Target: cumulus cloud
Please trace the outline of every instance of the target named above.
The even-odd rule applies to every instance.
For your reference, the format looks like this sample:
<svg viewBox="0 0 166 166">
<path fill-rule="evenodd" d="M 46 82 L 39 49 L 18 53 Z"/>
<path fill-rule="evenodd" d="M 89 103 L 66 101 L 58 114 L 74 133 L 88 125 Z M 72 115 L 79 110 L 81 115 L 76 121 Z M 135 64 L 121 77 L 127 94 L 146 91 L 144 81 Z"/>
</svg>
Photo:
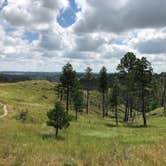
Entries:
<svg viewBox="0 0 166 166">
<path fill-rule="evenodd" d="M 136 46 L 139 52 L 145 54 L 165 54 L 166 52 L 166 38 L 162 39 L 163 38 L 159 38 L 157 39 L 149 40 L 141 42 L 139 42 Z"/>
<path fill-rule="evenodd" d="M 76 44 L 76 49 L 79 51 L 98 51 L 99 47 L 101 47 L 106 41 L 101 37 L 90 35 L 86 35 L 82 36 L 77 36 L 75 40 Z"/>
<path fill-rule="evenodd" d="M 128 51 L 133 51 L 139 57 L 146 56 L 152 63 L 156 72 L 166 71 L 166 45 L 165 47 L 166 39 L 166 0 L 115 0 L 102 1 L 100 0 L 75 0 L 76 3 L 79 10 L 75 12 L 76 18 L 75 23 L 67 28 L 61 27 L 61 25 L 57 19 L 62 12 L 72 4 L 67 0 L 8 0 L 8 5 L 3 7 L 0 12 L 0 34 L 1 38 L 0 43 L 0 70 L 52 71 L 60 71 L 62 66 L 67 62 L 71 62 L 77 71 L 83 71 L 89 64 L 97 72 L 104 64 L 110 72 L 116 71 L 116 67 L 119 62 L 121 57 Z M 37 37 L 32 35 L 37 33 Z M 32 34 L 31 37 L 27 35 Z"/>
<path fill-rule="evenodd" d="M 115 0 L 103 1 L 105 2 L 98 0 L 88 0 L 87 3 L 90 7 L 82 13 L 82 17 L 77 19 L 79 20 L 75 26 L 75 28 L 76 32 L 85 33 L 97 31 L 105 31 L 119 33 L 121 32 L 139 28 L 157 28 L 162 27 L 166 25 L 165 14 L 166 16 L 166 1 L 164 0 L 145 0 L 147 1 L 141 0 L 121 0 L 113 1 Z"/>
<path fill-rule="evenodd" d="M 42 23 L 49 24 L 55 21 L 55 19 L 60 9 L 67 7 L 68 3 L 68 1 L 66 0 L 61 1 L 59 0 L 53 1 L 55 0 L 47 0 L 49 1 L 41 0 L 11 0 L 7 6 L 3 9 L 3 15 L 6 20 L 12 25 L 17 26 L 23 26 L 23 27 L 27 26 L 31 26 L 35 27 L 38 24 L 44 24 Z"/>
</svg>

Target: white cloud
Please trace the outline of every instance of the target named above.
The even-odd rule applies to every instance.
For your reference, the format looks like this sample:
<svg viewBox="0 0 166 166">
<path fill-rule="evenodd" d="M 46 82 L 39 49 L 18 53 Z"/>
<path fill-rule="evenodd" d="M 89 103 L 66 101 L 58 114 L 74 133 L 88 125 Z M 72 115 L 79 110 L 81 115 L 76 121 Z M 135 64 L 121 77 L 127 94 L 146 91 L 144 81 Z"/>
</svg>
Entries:
<svg viewBox="0 0 166 166">
<path fill-rule="evenodd" d="M 9 0 L 9 5 L 4 8 L 3 11 L 3 15 L 6 20 L 12 25 L 17 26 L 21 26 L 25 27 L 26 26 L 31 27 L 31 26 L 35 28 L 36 25 L 37 27 L 37 24 L 48 24 L 48 25 L 52 22 L 54 22 L 57 15 L 60 9 L 62 9 L 68 6 L 68 1 L 66 0 L 61 0 L 63 1 L 58 0 L 54 1 L 55 0 L 50 0 L 46 2 L 45 0 L 11 0 L 10 2 Z"/>
<path fill-rule="evenodd" d="M 139 28 L 151 28 L 151 27 L 155 28 L 162 27 L 166 25 L 165 14 L 166 16 L 166 1 L 164 0 L 145 0 L 147 1 L 141 0 L 119 0 L 113 1 L 115 0 L 104 1 L 104 2 L 100 0 L 88 0 L 86 5 L 91 6 L 86 8 L 82 14 L 82 17 L 78 18 L 78 22 L 75 26 L 75 30 L 80 33 L 85 33 L 97 31 L 103 31 L 119 33 L 121 32 Z"/>
<path fill-rule="evenodd" d="M 0 70 L 53 71 L 60 71 L 62 66 L 67 62 L 70 61 L 78 71 L 83 71 L 89 64 L 97 72 L 104 64 L 110 72 L 114 72 L 122 56 L 128 51 L 132 51 L 140 57 L 145 55 L 152 63 L 156 72 L 166 71 L 166 21 L 165 17 L 166 13 L 166 0 L 144 0 L 115 0 L 117 1 L 110 0 L 106 1 L 96 0 L 75 0 L 78 6 L 81 10 L 76 14 L 76 22 L 68 28 L 64 28 L 59 25 L 56 18 L 60 13 L 60 10 L 63 10 L 69 6 L 69 0 L 10 0 L 9 5 L 3 8 L 0 17 L 0 34 L 1 38 L 0 43 Z M 38 33 L 38 37 L 31 42 L 24 38 L 26 32 Z"/>
</svg>

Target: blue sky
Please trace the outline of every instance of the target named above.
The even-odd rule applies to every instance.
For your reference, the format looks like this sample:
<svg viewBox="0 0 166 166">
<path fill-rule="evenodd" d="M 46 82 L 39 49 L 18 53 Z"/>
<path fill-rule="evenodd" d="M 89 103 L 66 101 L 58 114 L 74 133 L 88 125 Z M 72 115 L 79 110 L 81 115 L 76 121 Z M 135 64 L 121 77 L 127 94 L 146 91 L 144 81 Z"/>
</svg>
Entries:
<svg viewBox="0 0 166 166">
<path fill-rule="evenodd" d="M 8 5 L 8 0 L 3 0 L 3 1 L 0 5 L 0 10 L 4 9 L 2 8 Z"/>
<path fill-rule="evenodd" d="M 39 38 L 39 34 L 35 32 L 25 32 L 23 36 L 23 40 L 29 40 L 27 41 L 31 42 L 35 40 L 38 40 Z"/>
<path fill-rule="evenodd" d="M 80 11 L 82 9 L 78 8 L 78 7 L 75 1 L 76 0 L 68 0 L 69 2 L 69 7 L 65 8 L 66 9 L 61 9 L 58 16 L 57 15 L 56 19 L 60 26 L 63 26 L 61 27 L 66 28 L 70 26 L 75 23 L 76 19 L 76 13 Z M 31 42 L 38 39 L 39 38 L 39 34 L 35 32 L 27 32 L 29 31 L 25 32 L 23 37 L 21 38 L 24 40 L 29 40 L 27 41 Z M 2 9 L 6 6 L 8 5 L 8 0 L 5 0 L 1 3 L 0 8 L 1 9 Z M 9 32 L 16 30 L 12 27 L 7 27 L 6 30 L 7 33 L 11 33 Z"/>
<path fill-rule="evenodd" d="M 75 1 L 76 0 L 69 0 L 69 7 L 65 9 L 63 9 L 61 10 L 59 16 L 58 14 L 57 20 L 60 25 L 65 28 L 70 26 L 75 23 L 76 19 L 76 13 L 80 11 L 82 9 L 79 9 Z"/>
<path fill-rule="evenodd" d="M 81 11 L 80 7 L 79 9 L 78 7 L 75 1 L 76 0 L 68 0 L 69 2 L 69 7 L 65 8 L 66 9 L 61 9 L 58 16 L 56 17 L 57 21 L 61 27 L 62 26 L 64 28 L 70 27 L 71 25 L 75 23 L 76 19 L 76 16 L 77 12 Z M 38 39 L 39 38 L 39 34 L 35 32 L 25 32 L 23 38 L 24 39 L 29 41 L 30 42 L 31 42 Z M 4 4 L 7 5 L 7 3 Z"/>
</svg>

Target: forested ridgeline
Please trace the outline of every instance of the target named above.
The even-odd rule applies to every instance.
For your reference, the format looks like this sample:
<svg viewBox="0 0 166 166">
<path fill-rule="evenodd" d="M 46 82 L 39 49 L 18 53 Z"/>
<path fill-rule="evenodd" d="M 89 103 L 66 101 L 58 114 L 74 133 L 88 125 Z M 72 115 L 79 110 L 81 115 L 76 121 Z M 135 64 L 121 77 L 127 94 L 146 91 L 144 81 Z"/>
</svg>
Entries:
<svg viewBox="0 0 166 166">
<path fill-rule="evenodd" d="M 59 80 L 60 73 L 52 72 L 0 72 L 0 82 L 3 83 L 13 83 L 22 81 L 35 80 L 47 80 L 53 82 L 58 82 Z"/>
</svg>

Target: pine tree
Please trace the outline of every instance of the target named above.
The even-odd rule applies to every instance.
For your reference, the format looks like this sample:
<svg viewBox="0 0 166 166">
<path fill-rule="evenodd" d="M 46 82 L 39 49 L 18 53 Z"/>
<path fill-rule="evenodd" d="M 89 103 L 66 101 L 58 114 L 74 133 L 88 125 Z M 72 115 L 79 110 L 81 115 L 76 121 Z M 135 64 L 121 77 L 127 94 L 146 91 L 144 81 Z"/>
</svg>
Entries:
<svg viewBox="0 0 166 166">
<path fill-rule="evenodd" d="M 108 91 L 108 80 L 107 69 L 105 67 L 101 67 L 103 68 L 100 70 L 98 81 L 98 86 L 99 90 L 102 95 L 102 112 L 104 118 L 105 116 L 105 103 L 106 99 L 105 99 L 107 91 Z"/>
<path fill-rule="evenodd" d="M 49 111 L 47 114 L 47 116 L 49 120 L 47 121 L 47 125 L 50 126 L 54 127 L 56 131 L 55 137 L 56 136 L 57 138 L 59 129 L 67 128 L 69 125 L 69 117 L 67 113 L 66 114 L 65 109 L 62 103 L 61 102 L 57 102 L 55 105 L 55 108 L 50 110 Z"/>
<path fill-rule="evenodd" d="M 73 103 L 75 111 L 76 115 L 75 113 L 76 117 L 76 121 L 78 118 L 78 112 L 80 112 L 83 107 L 83 93 L 80 89 L 76 88 L 75 89 L 73 93 Z"/>
<path fill-rule="evenodd" d="M 112 88 L 111 99 L 111 101 L 110 101 L 113 108 L 115 114 L 115 118 L 116 126 L 118 126 L 118 112 L 119 98 L 119 86 L 117 78 L 114 82 L 114 84 Z"/>
<path fill-rule="evenodd" d="M 135 69 L 134 68 L 135 75 L 135 79 L 137 83 L 137 85 L 139 88 L 140 93 L 141 93 L 140 97 L 141 103 L 141 109 L 144 125 L 146 128 L 147 126 L 146 109 L 146 105 L 145 98 L 148 92 L 148 88 L 151 84 L 153 74 L 153 70 L 149 61 L 144 57 L 140 59 L 137 59 Z"/>
<path fill-rule="evenodd" d="M 72 90 L 72 89 L 74 86 L 76 79 L 76 73 L 73 69 L 72 65 L 69 63 L 68 63 L 63 67 L 63 71 L 62 74 L 60 78 L 60 83 L 61 81 L 62 86 L 64 89 L 66 96 L 66 110 L 68 114 L 69 107 L 69 103 Z"/>
<path fill-rule="evenodd" d="M 93 70 L 89 67 L 87 67 L 85 71 L 86 73 L 85 77 L 86 81 L 86 112 L 88 115 L 89 111 L 89 99 L 91 87 L 91 82 L 93 78 L 92 71 Z"/>
<path fill-rule="evenodd" d="M 60 83 L 56 86 L 55 90 L 57 93 L 57 95 L 60 101 L 64 100 L 63 99 L 64 91 L 63 87 L 61 83 Z"/>
<path fill-rule="evenodd" d="M 122 74 L 124 78 L 124 82 L 123 82 L 126 88 L 125 89 L 125 93 L 124 91 L 125 97 L 124 95 L 125 101 L 125 116 L 124 121 L 128 121 L 129 119 L 129 115 L 131 119 L 133 115 L 133 100 L 134 84 L 134 72 L 133 72 L 135 67 L 137 58 L 136 57 L 132 52 L 128 52 L 128 53 L 124 55 L 124 56 L 121 60 L 120 64 L 118 65 L 117 69 L 120 73 L 121 76 Z"/>
</svg>

